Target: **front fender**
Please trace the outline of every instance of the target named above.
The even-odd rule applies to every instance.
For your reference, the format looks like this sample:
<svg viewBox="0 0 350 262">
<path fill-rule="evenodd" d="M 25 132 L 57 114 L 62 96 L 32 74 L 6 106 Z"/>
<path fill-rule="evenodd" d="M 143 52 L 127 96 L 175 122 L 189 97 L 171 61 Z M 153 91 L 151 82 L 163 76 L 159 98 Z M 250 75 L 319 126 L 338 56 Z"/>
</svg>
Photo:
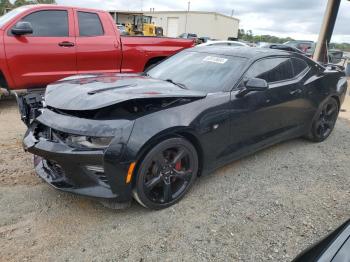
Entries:
<svg viewBox="0 0 350 262">
<path fill-rule="evenodd" d="M 193 101 L 187 104 L 162 110 L 142 117 L 135 120 L 134 127 L 124 153 L 127 157 L 125 158 L 135 161 L 154 145 L 165 138 L 171 136 L 177 135 L 184 136 L 196 145 L 198 149 L 203 150 L 203 162 L 207 163 L 209 159 L 216 161 L 217 157 L 224 151 L 228 144 L 226 140 L 220 138 L 228 136 L 229 130 L 229 115 L 224 113 L 227 111 L 227 106 L 230 100 L 230 93 L 221 93 L 219 94 L 210 94 L 204 99 Z M 226 119 L 221 119 L 223 115 Z M 220 126 L 215 128 L 212 126 Z"/>
<path fill-rule="evenodd" d="M 133 130 L 128 142 L 126 151 L 124 154 L 127 156 L 124 158 L 135 161 L 144 153 L 145 149 L 146 150 L 165 137 L 168 137 L 177 133 L 186 131 L 191 130 L 191 132 L 194 132 L 193 127 L 189 126 L 191 121 L 181 118 L 181 114 L 166 114 L 163 112 L 159 112 L 136 120 L 134 126 Z"/>
</svg>

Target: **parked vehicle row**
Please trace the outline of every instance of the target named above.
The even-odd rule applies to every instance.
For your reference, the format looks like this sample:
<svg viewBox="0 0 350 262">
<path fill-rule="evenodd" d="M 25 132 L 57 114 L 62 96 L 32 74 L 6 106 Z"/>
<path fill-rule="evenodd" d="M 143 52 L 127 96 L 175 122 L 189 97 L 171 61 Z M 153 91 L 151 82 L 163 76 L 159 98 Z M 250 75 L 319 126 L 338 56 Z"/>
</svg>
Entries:
<svg viewBox="0 0 350 262">
<path fill-rule="evenodd" d="M 196 45 L 200 47 L 205 46 L 224 46 L 241 47 L 250 47 L 246 44 L 238 41 L 217 41 L 209 40 L 204 43 L 198 45 Z"/>
<path fill-rule="evenodd" d="M 0 86 L 13 90 L 37 88 L 41 88 L 55 81 L 72 75 L 101 72 L 122 72 L 126 73 L 141 72 L 151 65 L 160 61 L 169 56 L 194 45 L 194 40 L 151 37 L 133 37 L 121 36 L 118 29 L 109 13 L 104 11 L 55 5 L 28 5 L 13 10 L 0 18 L 0 43 L 2 47 L 0 51 Z"/>
<path fill-rule="evenodd" d="M 312 58 L 315 51 L 316 45 L 316 43 L 312 41 L 300 40 L 292 40 L 294 41 L 289 41 L 285 43 L 285 45 L 298 49 L 305 53 L 305 54 L 311 58 Z M 331 63 L 336 64 L 340 62 L 343 57 L 343 52 L 340 50 L 334 49 L 331 45 L 328 49 L 327 57 L 328 63 Z"/>
</svg>

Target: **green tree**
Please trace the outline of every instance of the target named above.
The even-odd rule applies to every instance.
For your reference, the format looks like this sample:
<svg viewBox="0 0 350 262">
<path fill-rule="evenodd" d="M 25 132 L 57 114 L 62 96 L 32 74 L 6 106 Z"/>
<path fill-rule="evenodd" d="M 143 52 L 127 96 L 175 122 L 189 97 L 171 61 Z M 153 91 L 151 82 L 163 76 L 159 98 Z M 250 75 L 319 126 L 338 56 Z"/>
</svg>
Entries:
<svg viewBox="0 0 350 262">
<path fill-rule="evenodd" d="M 3 15 L 7 9 L 12 9 L 13 7 L 13 6 L 9 0 L 0 0 L 0 15 Z"/>
<path fill-rule="evenodd" d="M 245 34 L 245 33 L 244 29 L 239 29 L 238 32 L 238 39 L 242 39 Z"/>
<path fill-rule="evenodd" d="M 6 12 L 4 11 L 11 9 L 25 5 L 32 4 L 56 4 L 56 1 L 54 0 L 16 0 L 13 5 L 9 0 L 0 0 L 0 15 L 2 15 Z"/>
<path fill-rule="evenodd" d="M 246 41 L 254 43 L 260 42 L 277 43 L 282 43 L 293 40 L 293 39 L 289 37 L 285 38 L 280 38 L 275 36 L 267 35 L 254 35 L 251 29 L 246 31 L 243 29 L 239 29 L 238 34 L 238 38 L 243 40 Z"/>
<path fill-rule="evenodd" d="M 28 3 L 26 0 L 16 0 L 14 3 L 14 7 L 19 7 L 25 5 L 29 4 Z"/>
<path fill-rule="evenodd" d="M 56 1 L 54 0 L 36 0 L 35 2 L 39 4 L 56 4 Z"/>
</svg>

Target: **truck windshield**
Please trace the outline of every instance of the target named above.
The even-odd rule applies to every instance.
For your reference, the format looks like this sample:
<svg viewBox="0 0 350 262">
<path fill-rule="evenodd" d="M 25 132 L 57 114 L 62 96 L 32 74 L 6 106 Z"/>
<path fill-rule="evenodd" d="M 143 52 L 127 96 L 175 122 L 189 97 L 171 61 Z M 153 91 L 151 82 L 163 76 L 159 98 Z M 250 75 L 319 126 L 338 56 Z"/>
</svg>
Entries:
<svg viewBox="0 0 350 262">
<path fill-rule="evenodd" d="M 0 17 L 0 28 L 13 18 L 24 11 L 30 8 L 32 6 L 23 6 L 12 10 L 4 15 Z"/>
<path fill-rule="evenodd" d="M 184 51 L 168 59 L 146 72 L 147 75 L 153 78 L 175 83 L 184 86 L 188 89 L 202 91 L 209 93 L 224 91 L 227 84 L 234 86 L 234 84 L 239 78 L 248 60 L 246 58 L 214 54 L 189 51 Z"/>
</svg>

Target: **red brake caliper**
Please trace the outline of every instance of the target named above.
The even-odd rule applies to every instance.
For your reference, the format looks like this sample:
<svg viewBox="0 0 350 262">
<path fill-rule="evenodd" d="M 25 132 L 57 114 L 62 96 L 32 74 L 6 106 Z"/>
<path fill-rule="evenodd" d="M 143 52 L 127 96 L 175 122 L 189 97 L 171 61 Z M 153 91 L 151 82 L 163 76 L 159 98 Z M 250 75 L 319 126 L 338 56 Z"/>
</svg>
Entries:
<svg viewBox="0 0 350 262">
<path fill-rule="evenodd" d="M 181 161 L 179 161 L 175 164 L 175 168 L 178 172 L 179 171 L 182 169 Z"/>
</svg>

